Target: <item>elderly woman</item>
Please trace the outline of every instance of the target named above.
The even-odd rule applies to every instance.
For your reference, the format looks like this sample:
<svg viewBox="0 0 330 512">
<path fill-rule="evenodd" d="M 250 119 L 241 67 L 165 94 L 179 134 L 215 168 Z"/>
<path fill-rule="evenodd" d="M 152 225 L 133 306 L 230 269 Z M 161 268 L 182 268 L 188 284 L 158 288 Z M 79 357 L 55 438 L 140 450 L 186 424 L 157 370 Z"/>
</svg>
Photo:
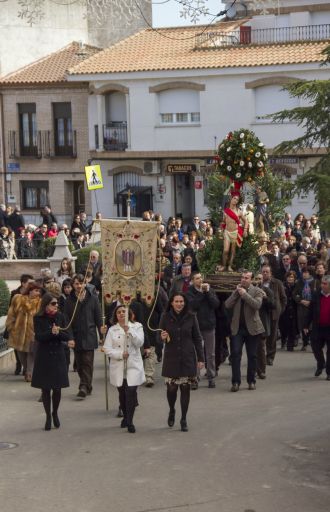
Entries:
<svg viewBox="0 0 330 512">
<path fill-rule="evenodd" d="M 39 309 L 40 303 L 41 289 L 40 285 L 34 282 L 30 282 L 22 294 L 18 294 L 14 296 L 8 311 L 6 325 L 9 335 L 8 345 L 17 350 L 18 356 L 22 365 L 25 370 L 25 380 L 31 383 L 34 361 L 34 343 L 35 339 L 34 332 L 33 317 Z"/>
<path fill-rule="evenodd" d="M 201 369 L 204 365 L 204 357 L 201 334 L 199 328 L 196 316 L 189 311 L 186 296 L 180 293 L 174 293 L 170 298 L 166 312 L 162 316 L 160 321 L 161 335 L 161 339 L 165 344 L 162 373 L 165 378 L 165 382 L 167 386 L 167 398 L 169 406 L 168 426 L 173 427 L 175 420 L 175 406 L 178 390 L 180 387 L 181 419 L 181 431 L 188 432 L 188 427 L 186 418 L 190 400 L 190 385 L 197 380 L 197 367 Z"/>
<path fill-rule="evenodd" d="M 135 433 L 135 427 L 133 423 L 133 417 L 137 403 L 137 387 L 145 381 L 143 362 L 141 354 L 141 348 L 144 343 L 144 333 L 142 324 L 138 322 L 133 321 L 133 313 L 131 309 L 129 311 L 129 319 L 126 323 L 126 308 L 122 305 L 118 305 L 115 309 L 113 314 L 112 325 L 108 331 L 104 345 L 104 353 L 110 357 L 110 383 L 117 387 L 119 395 L 119 403 L 124 416 L 121 422 L 121 428 L 127 427 L 128 433 Z"/>
</svg>

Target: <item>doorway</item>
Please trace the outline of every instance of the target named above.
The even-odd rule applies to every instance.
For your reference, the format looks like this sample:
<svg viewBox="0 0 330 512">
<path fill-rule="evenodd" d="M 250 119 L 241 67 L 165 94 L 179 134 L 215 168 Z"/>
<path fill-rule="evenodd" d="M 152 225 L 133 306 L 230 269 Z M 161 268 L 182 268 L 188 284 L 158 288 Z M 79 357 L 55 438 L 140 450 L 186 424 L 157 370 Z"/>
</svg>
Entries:
<svg viewBox="0 0 330 512">
<path fill-rule="evenodd" d="M 85 210 L 85 196 L 84 181 L 74 181 L 73 184 L 73 214 L 75 214 L 86 211 Z"/>
<path fill-rule="evenodd" d="M 175 205 L 175 217 L 181 217 L 184 222 L 189 221 L 192 219 L 195 213 L 195 203 L 194 182 L 194 178 L 191 174 L 185 173 L 187 174 L 178 174 L 174 176 Z"/>
</svg>

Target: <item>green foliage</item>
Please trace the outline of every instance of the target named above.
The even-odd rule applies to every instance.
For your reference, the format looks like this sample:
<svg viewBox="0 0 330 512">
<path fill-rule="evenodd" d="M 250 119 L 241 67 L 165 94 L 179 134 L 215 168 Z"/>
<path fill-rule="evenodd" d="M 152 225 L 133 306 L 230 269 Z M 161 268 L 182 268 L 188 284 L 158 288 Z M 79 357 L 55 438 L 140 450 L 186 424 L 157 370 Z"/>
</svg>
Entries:
<svg viewBox="0 0 330 512">
<path fill-rule="evenodd" d="M 197 259 L 200 271 L 204 274 L 214 274 L 217 265 L 221 264 L 223 249 L 223 239 L 215 236 L 212 240 L 206 241 L 206 245 L 205 248 L 197 253 Z M 257 251 L 258 245 L 256 237 L 251 235 L 244 239 L 241 249 L 237 247 L 234 262 L 234 270 L 248 269 L 254 272 L 259 269 L 259 260 Z"/>
<path fill-rule="evenodd" d="M 256 183 L 267 193 L 269 200 L 267 207 L 267 211 L 270 228 L 274 227 L 275 221 L 279 218 L 284 218 L 286 208 L 290 205 L 295 189 L 295 184 L 285 179 L 281 176 L 268 171 L 263 177 L 256 180 Z"/>
<path fill-rule="evenodd" d="M 43 259 L 53 256 L 53 255 L 55 248 L 55 242 L 56 238 L 52 238 L 47 238 L 42 241 L 39 245 L 37 252 L 37 257 Z"/>
<path fill-rule="evenodd" d="M 55 249 L 55 243 L 56 239 L 55 237 L 53 238 L 48 238 L 42 241 L 39 246 L 37 252 L 37 257 L 42 259 L 46 259 L 48 257 L 52 257 L 54 253 Z M 71 253 L 74 251 L 74 247 L 71 241 L 69 239 L 69 249 Z"/>
<path fill-rule="evenodd" d="M 237 182 L 253 181 L 258 176 L 264 175 L 264 167 L 268 157 L 263 144 L 253 131 L 242 128 L 233 132 L 229 132 L 225 139 L 218 145 L 218 169 L 221 174 Z"/>
<path fill-rule="evenodd" d="M 291 110 L 284 110 L 268 116 L 275 122 L 280 123 L 287 120 L 295 123 L 303 129 L 305 134 L 293 140 L 281 142 L 275 149 L 276 153 L 281 155 L 296 152 L 303 148 L 321 147 L 325 149 L 326 153 L 320 154 L 320 158 L 313 167 L 308 170 L 305 174 L 299 177 L 296 182 L 296 192 L 306 192 L 313 191 L 316 199 L 320 206 L 319 217 L 320 224 L 323 229 L 330 230 L 330 210 L 328 198 L 330 177 L 330 80 L 314 80 L 310 81 L 300 81 L 294 82 L 284 87 L 289 93 L 291 97 L 299 98 L 306 106 L 295 108 Z M 325 61 L 323 65 L 330 63 L 330 45 L 322 52 L 326 57 Z"/>
<path fill-rule="evenodd" d="M 76 271 L 79 272 L 83 269 L 88 265 L 90 252 L 93 250 L 97 250 L 100 254 L 100 257 L 102 257 L 102 249 L 100 245 L 90 245 L 88 246 L 83 248 L 72 252 L 72 255 L 77 257 L 75 264 Z"/>
<path fill-rule="evenodd" d="M 0 317 L 6 315 L 9 307 L 10 297 L 10 292 L 8 287 L 5 281 L 1 279 L 0 280 Z"/>
<path fill-rule="evenodd" d="M 222 177 L 219 173 L 215 172 L 208 177 L 207 200 L 207 205 L 209 209 L 210 216 L 217 227 L 222 219 L 222 213 L 224 205 L 227 199 L 226 191 L 230 188 L 230 179 Z"/>
</svg>

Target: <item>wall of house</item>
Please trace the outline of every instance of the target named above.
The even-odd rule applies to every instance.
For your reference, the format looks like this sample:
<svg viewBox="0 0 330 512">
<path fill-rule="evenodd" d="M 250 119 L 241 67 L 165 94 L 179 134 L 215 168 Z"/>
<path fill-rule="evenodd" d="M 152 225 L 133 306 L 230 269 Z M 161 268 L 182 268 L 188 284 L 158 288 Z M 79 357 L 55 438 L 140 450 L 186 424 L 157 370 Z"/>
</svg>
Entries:
<svg viewBox="0 0 330 512">
<path fill-rule="evenodd" d="M 205 85 L 205 90 L 200 92 L 200 124 L 188 126 L 160 126 L 157 93 L 149 93 L 149 87 L 174 80 L 170 72 L 166 76 L 133 80 L 120 80 L 116 76 L 116 82 L 129 88 L 130 115 L 128 119 L 131 136 L 131 150 L 148 152 L 175 151 L 181 152 L 200 150 L 210 154 L 227 133 L 242 127 L 252 129 L 270 150 L 283 140 L 295 138 L 304 132 L 292 123 L 273 124 L 269 119 L 256 119 L 256 97 L 260 89 L 246 88 L 246 83 L 259 79 L 281 76 L 304 79 L 329 78 L 328 69 L 301 65 L 294 70 L 286 68 L 273 67 L 263 71 L 258 68 L 249 69 L 245 73 L 240 70 L 214 70 L 207 75 L 203 72 L 197 73 L 182 72 L 181 77 L 175 76 L 175 80 L 187 81 Z M 143 183 L 153 186 L 154 202 L 154 211 L 161 211 L 165 217 L 175 214 L 174 185 L 174 177 L 166 174 L 166 165 L 172 161 L 162 161 L 162 174 L 166 191 L 163 197 L 159 198 L 157 176 L 143 176 Z M 105 190 L 98 192 L 99 202 L 107 216 L 117 216 L 117 208 L 109 202 L 113 188 L 111 169 L 115 166 L 110 160 L 100 162 L 105 174 Z M 265 88 L 266 96 L 263 100 L 268 109 L 266 113 L 271 113 L 281 108 L 281 101 L 278 101 L 278 95 L 283 95 L 282 85 L 269 85 Z M 291 208 L 294 215 L 300 211 L 309 216 L 314 208 L 314 199 L 311 194 L 305 197 L 294 199 Z M 207 209 L 204 203 L 203 190 L 192 190 L 196 213 L 203 217 L 207 216 Z M 93 141 L 96 101 L 95 97 L 89 96 L 90 105 L 89 110 L 93 112 L 89 121 L 90 143 Z M 294 175 L 307 170 L 312 165 L 311 161 L 304 160 L 304 168 L 302 170 L 298 154 Z M 195 163 L 194 158 L 186 157 L 184 162 Z M 131 162 L 127 160 L 121 162 L 123 169 Z M 143 170 L 143 159 L 136 164 Z M 156 154 L 152 154 L 153 158 L 157 159 Z M 107 82 L 101 81 L 97 86 Z M 283 96 L 285 102 L 290 101 Z"/>
<path fill-rule="evenodd" d="M 12 203 L 21 204 L 21 194 L 20 181 L 49 181 L 49 202 L 59 221 L 70 223 L 74 212 L 73 200 L 72 183 L 76 181 L 85 181 L 84 167 L 89 157 L 88 144 L 88 94 L 87 87 L 79 87 L 31 89 L 9 89 L 3 90 L 5 141 L 8 141 L 8 132 L 15 129 L 18 133 L 19 124 L 17 103 L 36 103 L 37 130 L 54 130 L 52 107 L 52 102 L 71 102 L 72 120 L 73 129 L 77 132 L 77 158 L 63 157 L 46 158 L 43 153 L 41 158 L 27 157 L 9 158 L 9 146 L 5 145 L 5 164 L 18 163 L 20 167 L 19 172 L 6 173 L 11 175 L 11 181 L 7 183 L 7 192 L 14 196 L 16 200 Z M 40 224 L 40 218 L 38 210 L 22 210 L 26 221 L 36 224 Z M 90 193 L 85 189 L 86 211 L 91 216 L 91 202 Z"/>
</svg>

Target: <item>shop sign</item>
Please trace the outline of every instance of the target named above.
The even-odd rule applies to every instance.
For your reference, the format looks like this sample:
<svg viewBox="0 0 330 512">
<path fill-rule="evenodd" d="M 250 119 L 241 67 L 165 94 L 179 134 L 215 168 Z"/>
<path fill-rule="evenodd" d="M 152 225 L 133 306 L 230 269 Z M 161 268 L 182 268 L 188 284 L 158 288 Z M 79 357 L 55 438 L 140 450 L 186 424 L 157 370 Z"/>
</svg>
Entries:
<svg viewBox="0 0 330 512">
<path fill-rule="evenodd" d="M 169 164 L 171 165 L 167 165 L 167 172 L 174 174 L 175 173 L 193 173 L 197 171 L 197 165 L 195 164 Z"/>
<path fill-rule="evenodd" d="M 299 162 L 298 158 L 290 157 L 285 157 L 283 158 L 269 158 L 269 164 L 272 165 L 289 165 L 296 164 Z"/>
</svg>

